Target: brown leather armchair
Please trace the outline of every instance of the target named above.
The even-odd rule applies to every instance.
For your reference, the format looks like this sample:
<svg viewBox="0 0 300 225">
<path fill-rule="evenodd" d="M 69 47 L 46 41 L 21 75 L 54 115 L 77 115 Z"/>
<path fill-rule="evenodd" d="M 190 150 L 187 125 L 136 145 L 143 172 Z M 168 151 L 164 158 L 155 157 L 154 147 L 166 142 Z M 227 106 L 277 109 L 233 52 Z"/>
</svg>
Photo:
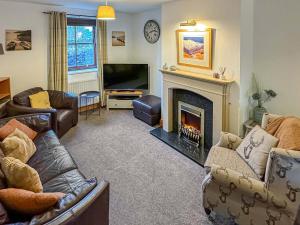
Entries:
<svg viewBox="0 0 300 225">
<path fill-rule="evenodd" d="M 54 130 L 59 138 L 63 136 L 70 128 L 77 125 L 78 121 L 78 99 L 77 97 L 61 91 L 48 90 L 51 107 L 54 107 L 50 109 L 37 109 L 31 108 L 29 97 L 31 95 L 43 91 L 43 89 L 39 87 L 36 87 L 31 89 L 24 91 L 14 96 L 12 101 L 8 102 L 6 105 L 6 109 L 9 116 L 15 116 L 27 114 L 42 113 L 50 113 L 52 118 L 51 118 L 53 130 Z"/>
</svg>

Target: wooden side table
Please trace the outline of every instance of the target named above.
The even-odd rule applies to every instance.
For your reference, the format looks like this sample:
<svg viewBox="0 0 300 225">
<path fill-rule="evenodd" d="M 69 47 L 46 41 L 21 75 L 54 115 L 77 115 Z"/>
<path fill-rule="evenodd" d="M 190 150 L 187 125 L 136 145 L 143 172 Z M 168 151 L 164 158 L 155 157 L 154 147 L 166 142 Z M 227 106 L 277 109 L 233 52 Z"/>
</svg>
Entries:
<svg viewBox="0 0 300 225">
<path fill-rule="evenodd" d="M 257 125 L 262 125 L 258 123 L 253 120 L 249 119 L 251 120 L 246 121 L 243 125 L 244 129 L 244 137 Z"/>
</svg>

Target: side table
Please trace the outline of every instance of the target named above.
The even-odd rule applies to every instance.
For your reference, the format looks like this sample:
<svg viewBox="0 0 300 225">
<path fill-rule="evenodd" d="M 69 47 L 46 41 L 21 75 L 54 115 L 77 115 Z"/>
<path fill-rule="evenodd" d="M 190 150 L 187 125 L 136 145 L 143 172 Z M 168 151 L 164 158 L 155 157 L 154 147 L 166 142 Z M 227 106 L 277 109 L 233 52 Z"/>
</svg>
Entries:
<svg viewBox="0 0 300 225">
<path fill-rule="evenodd" d="M 258 123 L 253 120 L 249 119 L 251 120 L 249 120 L 245 122 L 244 122 L 243 126 L 244 130 L 244 136 L 245 138 L 247 134 L 257 125 L 262 125 Z"/>
<path fill-rule="evenodd" d="M 85 106 L 87 107 L 86 112 L 86 120 L 88 117 L 88 103 L 89 103 L 91 99 L 92 101 L 92 107 L 93 105 L 92 114 L 94 111 L 95 100 L 98 96 L 99 98 L 99 117 L 100 115 L 100 111 L 101 107 L 100 100 L 100 92 L 96 91 L 85 91 L 87 92 L 80 93 L 79 96 L 79 103 L 80 101 L 79 105 L 80 109 L 82 106 L 82 102 L 84 98 L 85 100 L 85 104 L 86 102 Z"/>
</svg>

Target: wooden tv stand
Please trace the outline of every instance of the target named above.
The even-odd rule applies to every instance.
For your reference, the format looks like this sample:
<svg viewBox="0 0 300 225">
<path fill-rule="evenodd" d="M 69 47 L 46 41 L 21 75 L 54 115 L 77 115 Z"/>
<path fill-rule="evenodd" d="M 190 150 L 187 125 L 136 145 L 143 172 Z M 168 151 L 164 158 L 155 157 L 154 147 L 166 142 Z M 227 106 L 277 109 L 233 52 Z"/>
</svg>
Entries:
<svg viewBox="0 0 300 225">
<path fill-rule="evenodd" d="M 106 100 L 107 100 L 106 104 L 107 106 L 106 107 L 108 111 L 111 109 L 132 109 L 133 107 L 132 101 L 137 98 L 139 98 L 143 96 L 143 91 L 106 91 Z"/>
</svg>

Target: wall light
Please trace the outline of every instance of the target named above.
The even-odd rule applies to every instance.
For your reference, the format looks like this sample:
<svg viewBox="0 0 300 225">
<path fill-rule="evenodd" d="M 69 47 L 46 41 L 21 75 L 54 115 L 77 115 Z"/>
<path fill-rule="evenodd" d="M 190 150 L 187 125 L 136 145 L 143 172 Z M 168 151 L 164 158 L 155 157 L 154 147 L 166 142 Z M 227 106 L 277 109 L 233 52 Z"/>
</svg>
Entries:
<svg viewBox="0 0 300 225">
<path fill-rule="evenodd" d="M 188 20 L 185 22 L 180 23 L 180 26 L 187 27 L 196 26 L 197 24 L 196 20 Z"/>
<path fill-rule="evenodd" d="M 4 45 L 0 44 L 0 55 L 4 55 L 4 51 L 3 46 Z"/>
</svg>

